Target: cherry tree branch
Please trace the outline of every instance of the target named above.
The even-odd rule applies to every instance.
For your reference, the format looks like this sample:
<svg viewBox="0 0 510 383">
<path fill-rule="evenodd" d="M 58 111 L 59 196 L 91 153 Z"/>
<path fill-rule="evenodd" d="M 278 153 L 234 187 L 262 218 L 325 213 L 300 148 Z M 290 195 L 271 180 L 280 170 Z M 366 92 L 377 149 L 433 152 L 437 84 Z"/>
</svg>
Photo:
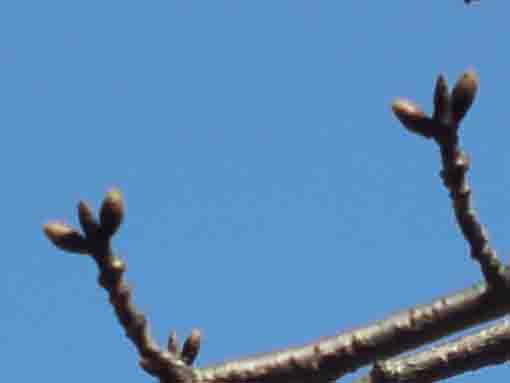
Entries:
<svg viewBox="0 0 510 383">
<path fill-rule="evenodd" d="M 439 146 L 443 168 L 440 174 L 444 184 L 448 189 L 457 222 L 470 248 L 472 258 L 479 262 L 483 274 L 487 282 L 494 287 L 507 287 L 509 280 L 508 269 L 498 258 L 495 251 L 490 245 L 487 230 L 481 223 L 473 206 L 471 195 L 471 189 L 467 179 L 466 174 L 469 169 L 469 160 L 459 145 L 459 131 L 460 123 L 471 106 L 477 93 L 478 85 L 477 75 L 472 71 L 467 71 L 457 82 L 450 96 L 446 81 L 443 76 L 439 76 L 436 84 L 434 96 L 434 112 L 432 118 L 427 116 L 419 107 L 407 100 L 397 100 L 393 105 L 393 111 L 407 129 L 426 138 L 432 138 Z"/>
<path fill-rule="evenodd" d="M 445 80 L 440 76 L 437 83 L 434 99 L 435 110 L 432 118 L 428 117 L 414 104 L 400 100 L 393 105 L 394 112 L 406 128 L 426 138 L 433 138 L 440 148 L 443 167 L 441 175 L 451 197 L 458 224 L 471 248 L 471 256 L 479 262 L 486 281 L 460 292 L 388 317 L 365 327 L 346 332 L 303 346 L 242 359 L 202 368 L 191 367 L 198 353 L 200 345 L 200 334 L 194 330 L 181 348 L 177 343 L 175 334 L 171 334 L 166 349 L 162 350 L 151 336 L 145 316 L 139 312 L 133 304 L 131 291 L 123 277 L 126 267 L 124 262 L 112 253 L 111 240 L 121 223 L 124 210 L 120 192 L 114 190 L 108 193 L 101 208 L 98 222 L 85 202 L 80 202 L 78 213 L 83 233 L 61 223 L 45 224 L 45 233 L 55 245 L 63 250 L 90 255 L 99 267 L 99 283 L 108 293 L 118 319 L 138 351 L 141 365 L 148 373 L 166 383 L 240 383 L 249 382 L 268 383 L 329 382 L 366 365 L 389 358 L 469 327 L 498 317 L 510 312 L 510 286 L 507 267 L 503 266 L 490 246 L 486 232 L 472 206 L 470 189 L 465 176 L 468 169 L 468 162 L 459 145 L 458 133 L 459 123 L 471 105 L 479 82 L 473 72 L 468 72 L 458 82 L 450 96 Z"/>
<path fill-rule="evenodd" d="M 500 364 L 510 360 L 510 324 L 509 320 L 504 321 L 475 333 L 420 353 L 410 356 L 377 362 L 368 375 L 359 379 L 354 383 L 384 383 L 397 382 L 401 383 L 422 382 L 434 382 L 486 367 Z"/>
<path fill-rule="evenodd" d="M 340 334 L 303 346 L 203 368 L 190 368 L 199 347 L 199 337 L 196 333 L 188 339 L 180 352 L 175 340 L 175 335 L 171 336 L 167 350 L 161 350 L 150 334 L 146 318 L 135 307 L 131 298 L 131 291 L 123 279 L 126 266 L 112 251 L 103 234 L 89 234 L 94 232 L 103 233 L 109 231 L 96 228 L 86 205 L 80 203 L 80 215 L 84 231 L 89 233 L 84 237 L 74 229 L 60 223 L 48 223 L 44 229 L 51 241 L 63 250 L 91 254 L 100 270 L 99 283 L 109 292 L 110 300 L 117 316 L 127 335 L 135 345 L 141 358 L 141 365 L 147 372 L 165 382 L 277 382 L 330 381 L 364 366 L 415 348 L 460 330 L 501 316 L 510 312 L 510 302 L 507 298 L 510 291 L 506 289 L 495 289 L 485 283 L 481 283 L 458 293 L 441 298 L 427 305 L 418 306 L 362 328 Z M 117 192 L 110 192 L 105 201 Z M 90 242 L 89 238 L 99 238 Z"/>
<path fill-rule="evenodd" d="M 140 365 L 148 373 L 158 378 L 162 382 L 177 382 L 186 383 L 194 381 L 193 371 L 190 366 L 198 353 L 200 338 L 198 332 L 193 332 L 184 345 L 181 352 L 175 340 L 175 336 L 170 337 L 167 350 L 161 350 L 151 335 L 147 319 L 133 304 L 131 289 L 123 278 L 127 265 L 118 257 L 114 255 L 111 246 L 111 239 L 123 220 L 124 208 L 120 191 L 112 190 L 107 194 L 101 209 L 99 222 L 95 219 L 89 207 L 83 202 L 79 202 L 78 213 L 84 235 L 64 224 L 55 222 L 44 225 L 44 229 L 47 236 L 57 247 L 70 252 L 90 255 L 97 265 L 99 270 L 98 283 L 108 292 L 110 302 L 120 323 L 123 327 L 127 336 L 135 346 L 140 356 Z"/>
</svg>

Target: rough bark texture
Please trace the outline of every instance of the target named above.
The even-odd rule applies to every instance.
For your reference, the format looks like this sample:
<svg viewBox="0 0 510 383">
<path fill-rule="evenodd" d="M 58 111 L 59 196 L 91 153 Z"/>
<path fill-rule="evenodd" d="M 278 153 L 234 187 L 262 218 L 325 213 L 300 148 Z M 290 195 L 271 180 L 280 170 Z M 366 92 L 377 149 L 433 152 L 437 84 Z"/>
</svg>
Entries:
<svg viewBox="0 0 510 383">
<path fill-rule="evenodd" d="M 440 175 L 452 201 L 453 211 L 460 229 L 469 246 L 471 257 L 479 263 L 485 281 L 457 293 L 445 296 L 427 305 L 421 305 L 393 315 L 367 326 L 326 338 L 303 346 L 241 359 L 203 368 L 192 367 L 200 349 L 200 333 L 196 330 L 179 346 L 175 332 L 171 334 L 164 349 L 160 347 L 150 334 L 148 320 L 133 304 L 131 289 L 124 280 L 126 265 L 112 250 L 111 241 L 123 221 L 124 212 L 122 196 L 118 190 L 109 191 L 103 203 L 97 220 L 85 202 L 80 202 L 78 211 L 82 232 L 60 223 L 48 223 L 44 228 L 49 239 L 62 250 L 89 255 L 97 264 L 99 271 L 98 283 L 106 290 L 118 321 L 139 353 L 141 367 L 149 374 L 166 383 L 243 383 L 248 382 L 271 383 L 331 382 L 363 366 L 373 364 L 370 374 L 360 379 L 359 383 L 410 382 L 432 382 L 471 370 L 506 361 L 510 358 L 510 324 L 505 322 L 433 349 L 402 358 L 388 359 L 463 329 L 500 317 L 510 311 L 510 274 L 507 266 L 503 265 L 490 245 L 486 228 L 481 223 L 473 206 L 471 187 L 468 182 L 469 159 L 460 146 L 460 123 L 472 105 L 478 89 L 478 78 L 472 70 L 461 75 L 450 94 L 445 78 L 439 75 L 433 95 L 434 113 L 429 117 L 411 101 L 399 100 L 392 105 L 395 115 L 408 130 L 438 144 L 442 167 Z"/>
</svg>

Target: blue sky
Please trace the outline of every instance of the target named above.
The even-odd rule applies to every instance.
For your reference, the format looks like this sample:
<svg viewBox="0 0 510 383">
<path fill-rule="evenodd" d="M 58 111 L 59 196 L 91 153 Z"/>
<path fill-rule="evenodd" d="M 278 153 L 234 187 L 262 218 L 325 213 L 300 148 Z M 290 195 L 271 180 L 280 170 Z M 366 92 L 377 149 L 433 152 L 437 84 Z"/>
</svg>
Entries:
<svg viewBox="0 0 510 383">
<path fill-rule="evenodd" d="M 115 185 L 124 192 L 128 214 L 114 245 L 128 263 L 127 278 L 134 286 L 136 304 L 149 316 L 154 334 L 162 343 L 172 328 L 183 338 L 196 326 L 205 334 L 199 365 L 298 344 L 385 317 L 391 313 L 468 286 L 482 279 L 477 265 L 472 262 L 454 220 L 447 194 L 440 182 L 438 153 L 434 145 L 406 132 L 390 112 L 391 101 L 398 96 L 412 98 L 430 112 L 433 84 L 438 73 L 445 73 L 451 85 L 464 70 L 475 67 L 481 79 L 480 93 L 462 128 L 462 141 L 473 162 L 470 174 L 476 205 L 497 249 L 505 256 L 510 250 L 506 236 L 510 221 L 510 196 L 508 112 L 509 57 L 507 47 L 509 3 L 482 0 L 480 4 L 466 8 L 462 0 L 345 2 L 337 1 L 53 1 L 9 0 L 0 3 L 0 123 L 4 133 L 0 145 L 2 169 L 3 253 L 0 261 L 3 281 L 0 347 L 5 381 L 103 381 L 146 382 L 152 380 L 137 367 L 137 356 L 114 318 L 104 292 L 96 285 L 96 269 L 88 258 L 66 254 L 52 247 L 42 234 L 41 224 L 56 218 L 76 225 L 76 203 L 82 198 L 97 208 L 107 189 Z M 457 382 L 499 381 L 509 376 L 508 367 L 498 367 L 455 378 Z"/>
</svg>

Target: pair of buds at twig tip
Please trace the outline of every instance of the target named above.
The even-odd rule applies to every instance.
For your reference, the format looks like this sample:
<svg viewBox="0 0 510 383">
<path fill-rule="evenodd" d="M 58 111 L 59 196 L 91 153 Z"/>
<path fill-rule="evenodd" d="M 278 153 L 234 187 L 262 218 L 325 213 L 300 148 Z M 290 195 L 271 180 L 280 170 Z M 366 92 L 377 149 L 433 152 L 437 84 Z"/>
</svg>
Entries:
<svg viewBox="0 0 510 383">
<path fill-rule="evenodd" d="M 449 92 L 447 82 L 443 76 L 439 74 L 436 84 L 434 94 L 434 113 L 432 118 L 428 117 L 419 106 L 410 101 L 401 99 L 396 100 L 392 106 L 393 111 L 397 117 L 406 128 L 412 132 L 428 138 L 433 137 L 441 132 L 437 131 L 437 124 L 457 127 L 471 106 L 477 93 L 479 80 L 476 74 L 472 69 L 463 74 L 457 82 L 451 94 Z"/>
<path fill-rule="evenodd" d="M 62 250 L 74 253 L 87 254 L 89 253 L 89 248 L 87 240 L 75 229 L 65 224 L 57 222 L 51 222 L 44 225 L 43 228 L 46 235 L 54 245 Z"/>
<path fill-rule="evenodd" d="M 182 350 L 179 349 L 179 346 L 176 334 L 174 330 L 170 335 L 168 341 L 167 348 L 169 352 L 180 357 L 187 365 L 191 365 L 194 361 L 199 353 L 201 341 L 201 332 L 197 329 L 193 329 L 189 337 L 187 338 L 182 347 Z"/>
<path fill-rule="evenodd" d="M 447 125 L 452 124 L 456 126 L 460 123 L 471 106 L 477 93 L 479 81 L 476 73 L 472 70 L 468 70 L 457 81 L 450 96 L 447 83 L 443 76 L 439 74 L 436 84 L 434 96 L 434 112 L 433 119 Z"/>
<path fill-rule="evenodd" d="M 84 201 L 80 201 L 78 208 L 78 214 L 81 226 L 87 238 L 98 238 L 100 235 L 104 238 L 110 238 L 118 229 L 123 220 L 124 212 L 124 205 L 121 193 L 118 189 L 112 188 L 107 194 L 102 204 L 99 216 L 100 220 L 98 222 L 89 206 Z"/>
<path fill-rule="evenodd" d="M 107 194 L 103 202 L 100 213 L 100 223 L 95 219 L 91 209 L 85 202 L 80 201 L 78 208 L 78 215 L 85 237 L 75 229 L 63 223 L 57 222 L 51 222 L 44 225 L 43 229 L 46 235 L 54 245 L 63 250 L 75 253 L 86 254 L 91 254 L 91 242 L 100 238 L 105 239 L 109 239 L 118 229 L 123 219 L 124 211 L 124 206 L 121 193 L 116 189 L 112 189 Z"/>
</svg>

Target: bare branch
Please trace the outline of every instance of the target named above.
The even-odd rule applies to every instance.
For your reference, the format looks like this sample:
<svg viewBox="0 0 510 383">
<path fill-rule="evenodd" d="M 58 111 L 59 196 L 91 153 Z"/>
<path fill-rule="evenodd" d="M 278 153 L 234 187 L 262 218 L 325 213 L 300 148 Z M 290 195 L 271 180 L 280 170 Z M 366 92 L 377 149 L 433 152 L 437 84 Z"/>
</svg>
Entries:
<svg viewBox="0 0 510 383">
<path fill-rule="evenodd" d="M 90 209 L 84 202 L 79 202 L 78 213 L 85 237 L 73 229 L 65 225 L 57 223 L 46 224 L 44 228 L 46 234 L 55 245 L 63 250 L 88 254 L 93 258 L 99 269 L 98 283 L 108 292 L 110 302 L 120 323 L 123 327 L 128 338 L 132 341 L 141 357 L 140 365 L 150 374 L 159 378 L 161 382 L 193 382 L 193 371 L 179 355 L 170 351 L 162 351 L 150 334 L 149 326 L 145 317 L 133 304 L 131 289 L 122 277 L 127 267 L 122 260 L 113 254 L 111 247 L 111 238 L 122 222 L 124 209 L 121 195 L 118 190 L 112 190 L 107 194 L 101 209 L 101 224 L 94 218 Z M 191 361 L 192 357 L 186 357 Z"/>
<path fill-rule="evenodd" d="M 84 235 L 64 224 L 52 223 L 45 226 L 45 233 L 56 246 L 66 251 L 91 255 L 100 270 L 99 283 L 108 293 L 118 319 L 140 354 L 142 368 L 165 383 L 242 383 L 246 382 L 277 383 L 329 382 L 368 364 L 397 355 L 473 325 L 493 319 L 510 312 L 510 287 L 508 270 L 499 260 L 489 243 L 485 228 L 480 223 L 471 203 L 471 191 L 465 176 L 468 169 L 468 161 L 460 148 L 458 134 L 459 124 L 474 100 L 478 82 L 473 72 L 467 72 L 457 83 L 450 96 L 444 79 L 440 77 L 437 83 L 434 100 L 435 110 L 432 118 L 427 116 L 417 107 L 408 101 L 397 101 L 393 106 L 394 112 L 407 129 L 426 138 L 433 138 L 440 148 L 443 168 L 441 175 L 451 197 L 457 221 L 471 249 L 471 256 L 480 263 L 486 281 L 460 292 L 391 316 L 368 326 L 343 333 L 300 347 L 274 352 L 203 368 L 191 368 L 200 348 L 200 333 L 194 330 L 181 348 L 178 344 L 174 333 L 170 336 L 166 350 L 161 350 L 150 334 L 146 318 L 133 304 L 131 291 L 123 278 L 126 267 L 123 261 L 112 253 L 111 238 L 118 229 L 123 219 L 124 209 L 120 192 L 114 190 L 108 193 L 101 208 L 99 223 L 85 203 L 80 203 L 78 212 Z M 507 333 L 491 329 L 490 334 L 471 338 L 466 344 L 459 340 L 458 347 L 486 350 L 487 355 L 476 361 L 499 361 L 501 347 L 494 349 L 493 335 L 506 346 Z M 395 368 L 377 363 L 372 376 L 393 379 Z M 446 349 L 441 356 L 450 355 L 453 351 Z M 443 374 L 430 370 L 430 374 Z M 427 366 L 434 363 L 423 361 Z M 405 364 L 411 366 L 414 362 Z"/>
<path fill-rule="evenodd" d="M 195 333 L 186 341 L 181 354 L 173 335 L 169 342 L 168 350 L 162 352 L 150 335 L 146 318 L 133 305 L 131 291 L 123 279 L 125 264 L 112 253 L 109 237 L 100 236 L 94 237 L 86 236 L 87 248 L 100 269 L 99 282 L 108 292 L 117 317 L 140 354 L 142 366 L 147 372 L 165 382 L 277 382 L 330 381 L 377 360 L 391 357 L 471 326 L 500 316 L 510 312 L 510 303 L 508 299 L 508 289 L 495 289 L 483 283 L 476 285 L 461 292 L 440 299 L 428 305 L 419 306 L 392 316 L 368 326 L 334 336 L 300 347 L 261 355 L 204 368 L 192 368 L 187 364 L 192 362 L 198 353 L 199 334 Z M 90 230 L 94 225 L 86 205 L 81 202 L 80 207 L 81 221 L 88 222 L 89 232 L 102 233 L 102 230 Z M 76 232 L 71 229 L 63 231 L 63 236 L 67 236 L 69 231 Z M 64 250 L 74 250 L 65 246 Z"/>
<path fill-rule="evenodd" d="M 475 334 L 469 335 L 431 349 L 411 356 L 379 362 L 375 364 L 369 375 L 359 379 L 354 383 L 382 383 L 397 382 L 401 383 L 422 382 L 434 382 L 470 371 L 507 362 L 510 358 L 510 322 L 507 320 L 487 328 Z"/>
<path fill-rule="evenodd" d="M 466 175 L 469 168 L 469 160 L 460 147 L 458 134 L 459 124 L 471 106 L 476 95 L 478 87 L 478 76 L 472 71 L 467 71 L 457 82 L 450 96 L 448 90 L 445 78 L 440 75 L 437 80 L 434 97 L 434 112 L 432 118 L 427 117 L 418 107 L 407 101 L 397 100 L 393 106 L 393 110 L 399 119 L 407 129 L 424 137 L 433 139 L 439 145 L 443 169 L 440 173 L 444 183 L 449 191 L 458 225 L 470 247 L 472 257 L 479 262 L 484 276 L 488 283 L 496 287 L 506 286 L 509 282 L 508 268 L 503 265 L 490 245 L 487 231 L 479 220 L 471 198 L 471 190 Z"/>
<path fill-rule="evenodd" d="M 485 284 L 479 284 L 463 291 L 440 299 L 428 305 L 419 306 L 391 316 L 366 327 L 340 334 L 299 348 L 295 348 L 275 353 L 271 353 L 196 370 L 196 374 L 200 382 L 298 382 L 318 380 L 328 381 L 337 379 L 345 374 L 381 359 L 386 359 L 436 340 L 455 332 L 509 313 L 508 290 L 493 290 Z"/>
</svg>

